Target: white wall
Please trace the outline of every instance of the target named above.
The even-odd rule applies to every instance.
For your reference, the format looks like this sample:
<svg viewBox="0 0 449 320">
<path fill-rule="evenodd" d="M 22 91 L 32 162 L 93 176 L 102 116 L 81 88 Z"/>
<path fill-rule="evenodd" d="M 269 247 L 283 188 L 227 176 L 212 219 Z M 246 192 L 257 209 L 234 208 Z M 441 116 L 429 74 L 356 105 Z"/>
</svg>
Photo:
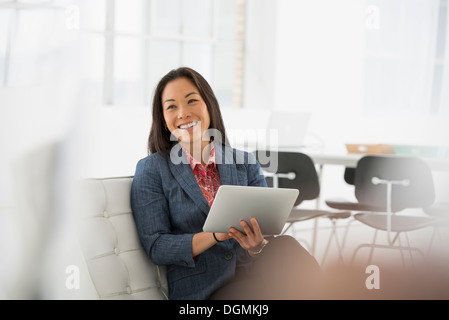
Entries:
<svg viewBox="0 0 449 320">
<path fill-rule="evenodd" d="M 298 109 L 304 111 L 322 111 L 337 110 L 342 113 L 349 113 L 359 109 L 362 101 L 363 75 L 363 47 L 364 43 L 363 16 L 364 9 L 363 1 L 351 0 L 331 1 L 327 0 L 307 1 L 281 0 L 278 4 L 277 18 L 276 65 L 275 99 L 276 103 L 275 109 Z"/>
<path fill-rule="evenodd" d="M 365 2 L 357 0 L 342 0 L 338 1 L 326 0 L 307 1 L 281 0 L 277 5 L 275 55 L 275 80 L 273 109 L 283 109 L 313 112 L 313 117 L 310 126 L 310 131 L 319 136 L 325 141 L 327 151 L 345 152 L 344 143 L 356 142 L 367 143 L 422 144 L 446 145 L 449 137 L 448 117 L 420 116 L 404 114 L 374 115 L 363 112 Z"/>
</svg>

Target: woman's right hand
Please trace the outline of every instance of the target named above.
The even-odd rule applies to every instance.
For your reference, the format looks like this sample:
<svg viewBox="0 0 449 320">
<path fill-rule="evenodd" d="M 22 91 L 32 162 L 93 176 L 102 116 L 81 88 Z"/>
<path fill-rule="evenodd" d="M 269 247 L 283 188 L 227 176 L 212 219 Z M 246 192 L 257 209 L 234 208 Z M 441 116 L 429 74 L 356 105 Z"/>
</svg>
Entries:
<svg viewBox="0 0 449 320">
<path fill-rule="evenodd" d="M 238 242 L 243 249 L 247 250 L 250 255 L 254 256 L 260 253 L 261 249 L 266 245 L 268 241 L 264 237 L 257 221 L 255 218 L 251 218 L 250 221 L 251 227 L 247 222 L 243 220 L 240 223 L 244 231 L 244 233 L 233 227 L 231 227 L 229 234 Z"/>
</svg>

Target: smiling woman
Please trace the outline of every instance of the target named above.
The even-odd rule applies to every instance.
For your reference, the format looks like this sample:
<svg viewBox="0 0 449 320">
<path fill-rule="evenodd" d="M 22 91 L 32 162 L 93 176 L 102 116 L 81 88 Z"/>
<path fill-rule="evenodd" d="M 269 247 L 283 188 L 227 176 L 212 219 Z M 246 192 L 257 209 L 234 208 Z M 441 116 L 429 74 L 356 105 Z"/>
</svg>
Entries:
<svg viewBox="0 0 449 320">
<path fill-rule="evenodd" d="M 153 121 L 148 143 L 151 154 L 138 162 L 132 183 L 131 204 L 140 238 L 149 258 L 157 265 L 166 265 L 170 299 L 181 299 L 292 298 L 310 294 L 309 290 L 320 269 L 316 261 L 294 238 L 287 236 L 267 237 L 263 235 L 256 219 L 252 218 L 249 223 L 242 220 L 239 226 L 231 226 L 227 232 L 214 233 L 202 231 L 205 221 L 220 186 L 225 185 L 236 185 L 260 187 L 267 186 L 261 167 L 253 154 L 232 148 L 228 145 L 218 102 L 209 84 L 199 73 L 189 68 L 181 68 L 171 71 L 161 79 L 156 89 L 153 101 Z M 236 228 L 243 227 L 244 233 Z"/>
<path fill-rule="evenodd" d="M 197 155 L 201 155 L 202 150 L 210 143 L 209 138 L 207 135 L 210 124 L 210 119 L 207 106 L 193 83 L 184 77 L 172 81 L 167 84 L 162 94 L 163 106 L 163 114 L 166 128 L 174 135 L 184 148 L 190 151 L 192 155 L 199 160 Z"/>
</svg>

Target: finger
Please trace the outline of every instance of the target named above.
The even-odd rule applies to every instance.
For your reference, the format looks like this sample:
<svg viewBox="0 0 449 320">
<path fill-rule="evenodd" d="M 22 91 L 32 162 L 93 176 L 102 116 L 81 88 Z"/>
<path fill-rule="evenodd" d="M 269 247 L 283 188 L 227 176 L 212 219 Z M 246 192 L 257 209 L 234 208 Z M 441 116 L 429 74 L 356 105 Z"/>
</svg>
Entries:
<svg viewBox="0 0 449 320">
<path fill-rule="evenodd" d="M 251 218 L 250 220 L 252 227 L 252 229 L 257 238 L 261 239 L 262 237 L 263 239 L 263 235 L 259 225 L 256 218 Z"/>
<path fill-rule="evenodd" d="M 231 237 L 237 241 L 242 248 L 246 250 L 249 246 L 247 242 L 247 237 L 241 232 L 235 228 L 231 227 L 229 233 Z"/>
<path fill-rule="evenodd" d="M 247 246 L 245 248 L 246 250 L 259 246 L 263 239 L 263 236 L 260 230 L 260 228 L 256 219 L 251 217 L 250 222 L 254 229 L 252 229 L 246 221 L 241 221 L 241 224 L 247 234 L 246 241 Z"/>
<path fill-rule="evenodd" d="M 253 235 L 253 231 L 246 221 L 241 219 L 240 224 L 244 230 L 247 236 L 252 237 Z"/>
<path fill-rule="evenodd" d="M 242 239 L 246 238 L 246 237 L 242 232 L 237 229 L 233 227 L 231 227 L 230 230 L 230 234 L 231 234 L 233 238 L 237 238 Z"/>
</svg>

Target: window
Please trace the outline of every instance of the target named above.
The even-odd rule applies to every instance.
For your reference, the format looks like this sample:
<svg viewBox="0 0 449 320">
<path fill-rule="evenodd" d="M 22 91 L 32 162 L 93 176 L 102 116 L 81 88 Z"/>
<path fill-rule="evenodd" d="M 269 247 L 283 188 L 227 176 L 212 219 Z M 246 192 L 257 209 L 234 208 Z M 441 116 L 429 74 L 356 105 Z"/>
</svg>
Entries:
<svg viewBox="0 0 449 320">
<path fill-rule="evenodd" d="M 449 99 L 447 102 L 444 97 L 448 95 L 449 79 L 449 26 L 448 22 L 449 14 L 449 9 L 448 0 L 440 0 L 440 4 L 438 18 L 438 25 L 436 49 L 435 55 L 434 74 L 433 78 L 434 84 L 432 92 L 430 110 L 432 114 L 449 114 Z M 443 90 L 444 87 L 447 90 Z"/>
<path fill-rule="evenodd" d="M 210 82 L 222 106 L 242 106 L 243 65 L 245 0 L 79 0 L 81 29 L 85 43 L 86 78 L 84 84 L 84 90 L 92 95 L 91 100 L 110 105 L 150 105 L 154 88 L 161 77 L 170 70 L 182 66 L 188 66 L 197 70 Z M 97 100 L 101 91 L 101 99 Z"/>
<path fill-rule="evenodd" d="M 65 26 L 65 11 L 69 2 L 60 0 L 48 1 L 0 0 L 0 86 L 4 87 L 33 85 L 45 83 L 54 82 L 61 68 L 70 63 L 73 56 L 73 48 L 75 44 L 68 35 Z"/>
<path fill-rule="evenodd" d="M 366 9 L 365 104 L 365 108 L 370 111 L 394 113 L 423 114 L 440 114 L 449 112 L 449 106 L 444 102 L 443 95 L 444 81 L 449 81 L 448 77 L 442 74 L 447 73 L 448 55 L 445 49 L 448 45 L 447 0 L 428 0 L 424 1 L 414 0 L 368 0 Z"/>
<path fill-rule="evenodd" d="M 189 66 L 200 72 L 212 85 L 222 106 L 242 106 L 244 32 L 245 18 L 245 0 L 38 0 L 0 0 L 0 85 L 4 87 L 38 83 L 47 75 L 55 75 L 61 65 L 66 64 L 68 55 L 79 60 L 75 63 L 82 62 L 81 75 L 81 89 L 87 101 L 94 104 L 121 105 L 150 105 L 154 88 L 158 80 L 170 70 L 182 66 Z M 68 43 L 67 30 L 77 30 L 81 36 L 81 46 L 74 48 L 79 42 Z M 67 49 L 64 55 L 59 54 L 62 47 Z"/>
</svg>

